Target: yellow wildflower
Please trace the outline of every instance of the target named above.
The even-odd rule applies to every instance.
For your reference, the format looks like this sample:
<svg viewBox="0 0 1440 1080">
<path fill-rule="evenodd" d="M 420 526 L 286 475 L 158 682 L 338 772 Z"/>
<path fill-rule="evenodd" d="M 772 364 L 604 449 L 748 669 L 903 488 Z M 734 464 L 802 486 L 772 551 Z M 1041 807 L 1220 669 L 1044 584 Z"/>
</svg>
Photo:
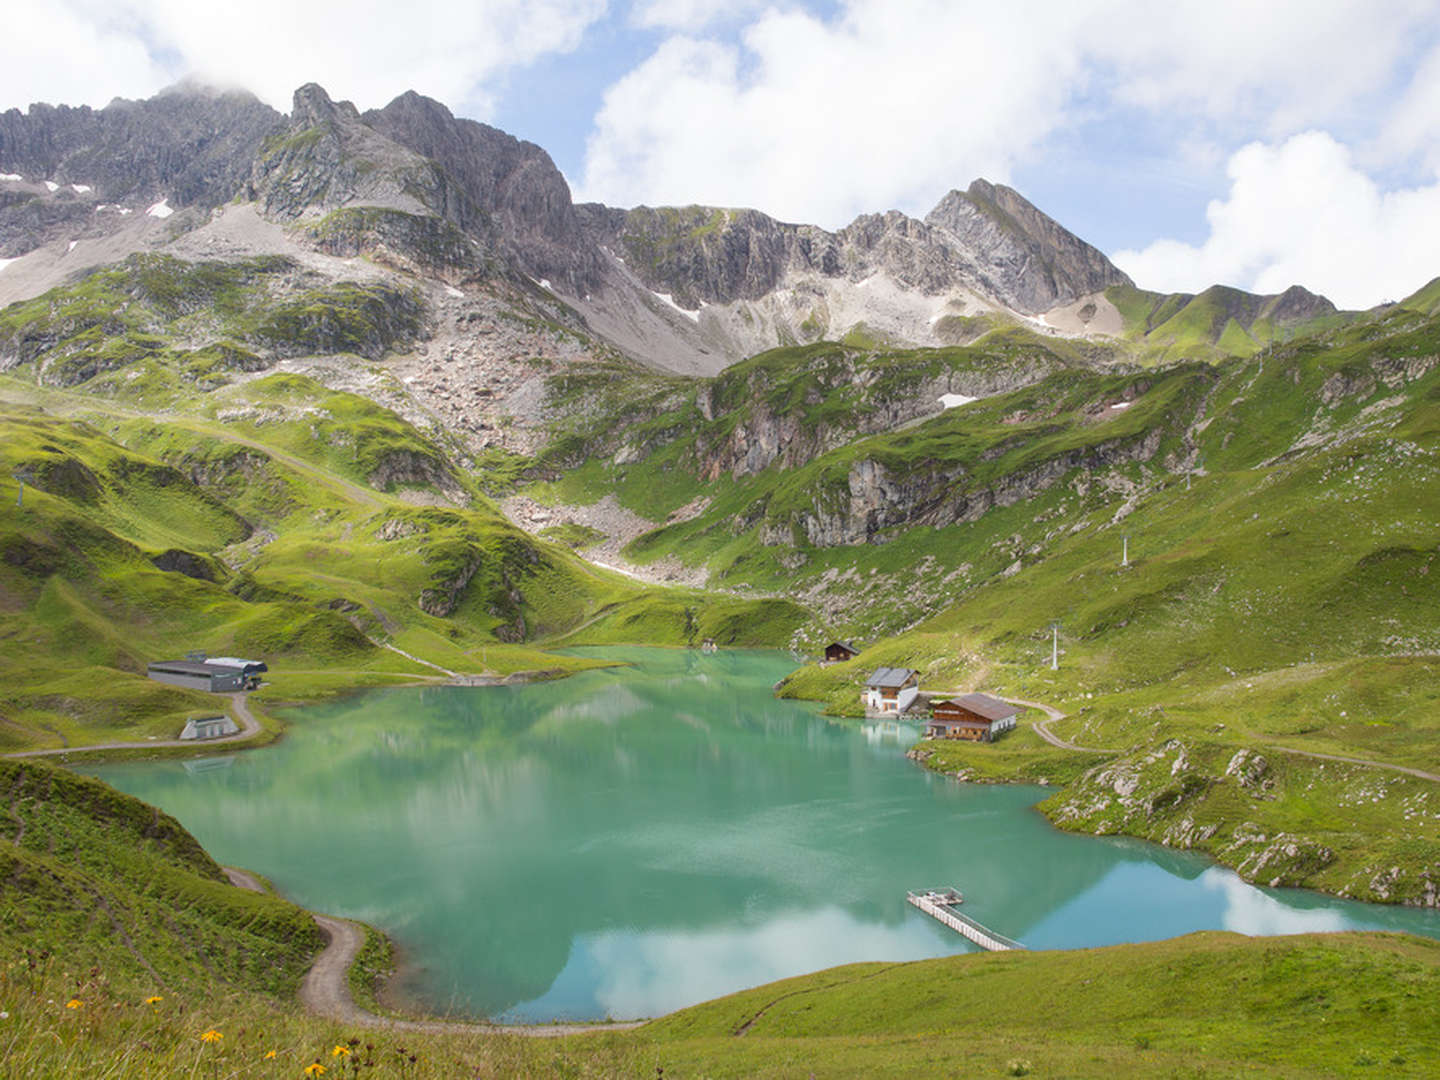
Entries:
<svg viewBox="0 0 1440 1080">
<path fill-rule="evenodd" d="M 150 1005 L 154 1005 L 163 1001 L 163 997 L 159 995 L 153 995 L 146 998 L 145 1003 Z"/>
<path fill-rule="evenodd" d="M 273 1059 L 277 1056 L 276 1050 L 272 1049 L 265 1054 L 264 1057 L 266 1060 Z"/>
<path fill-rule="evenodd" d="M 199 1036 L 200 1040 L 206 1043 L 219 1043 L 223 1038 L 223 1034 L 213 1028 L 203 1033 Z"/>
<path fill-rule="evenodd" d="M 79 1009 L 83 1006 L 83 1002 L 77 998 L 72 998 L 67 1002 L 65 1007 L 68 1009 Z"/>
<path fill-rule="evenodd" d="M 313 1077 L 325 1074 L 326 1069 L 321 1063 L 315 1062 L 304 1069 L 305 1075 Z"/>
<path fill-rule="evenodd" d="M 349 1056 L 350 1051 L 346 1046 L 340 1045 L 336 1045 L 332 1051 L 332 1057 L 336 1057 Z"/>
</svg>

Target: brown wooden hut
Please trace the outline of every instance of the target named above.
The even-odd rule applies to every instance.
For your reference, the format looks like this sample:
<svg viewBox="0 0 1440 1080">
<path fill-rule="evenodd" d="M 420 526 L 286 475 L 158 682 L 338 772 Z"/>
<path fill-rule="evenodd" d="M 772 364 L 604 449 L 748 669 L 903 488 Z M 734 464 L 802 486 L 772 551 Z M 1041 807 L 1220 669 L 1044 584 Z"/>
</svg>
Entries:
<svg viewBox="0 0 1440 1080">
<path fill-rule="evenodd" d="M 927 723 L 927 737 L 961 739 L 990 742 L 1001 733 L 1014 727 L 1021 709 L 1009 703 L 982 693 L 971 693 L 958 698 L 931 701 L 931 718 Z"/>
</svg>

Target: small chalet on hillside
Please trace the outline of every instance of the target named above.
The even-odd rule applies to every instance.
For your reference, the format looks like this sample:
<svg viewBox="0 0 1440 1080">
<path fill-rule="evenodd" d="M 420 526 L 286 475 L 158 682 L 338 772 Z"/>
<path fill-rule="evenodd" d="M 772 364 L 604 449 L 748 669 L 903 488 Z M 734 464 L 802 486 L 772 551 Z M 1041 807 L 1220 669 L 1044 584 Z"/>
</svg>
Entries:
<svg viewBox="0 0 1440 1080">
<path fill-rule="evenodd" d="M 919 672 L 913 669 L 880 667 L 869 677 L 863 698 L 867 711 L 872 714 L 897 714 L 905 712 L 914 701 L 919 692 Z"/>
<path fill-rule="evenodd" d="M 1001 733 L 1014 727 L 1021 709 L 1009 703 L 982 693 L 972 693 L 953 699 L 931 701 L 931 718 L 927 724 L 926 737 L 960 739 L 990 742 Z"/>
<path fill-rule="evenodd" d="M 849 642 L 841 642 L 837 641 L 825 646 L 823 665 L 838 663 L 850 660 L 859 655 L 859 649 Z"/>
</svg>

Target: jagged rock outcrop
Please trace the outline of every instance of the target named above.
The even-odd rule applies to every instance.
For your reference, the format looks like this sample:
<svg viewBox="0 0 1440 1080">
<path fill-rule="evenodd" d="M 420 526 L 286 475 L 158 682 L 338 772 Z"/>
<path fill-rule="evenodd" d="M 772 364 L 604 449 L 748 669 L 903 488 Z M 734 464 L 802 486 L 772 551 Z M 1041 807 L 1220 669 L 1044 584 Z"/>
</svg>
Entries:
<svg viewBox="0 0 1440 1080">
<path fill-rule="evenodd" d="M 471 581 L 484 563 L 484 554 L 478 549 L 468 549 L 463 560 L 434 575 L 430 583 L 422 590 L 417 599 L 417 604 L 422 611 L 436 617 L 444 618 L 454 613 Z"/>
<path fill-rule="evenodd" d="M 964 287 L 1014 310 L 1035 314 L 1131 280 L 1099 251 L 1070 233 L 1011 189 L 976 180 L 967 192 L 951 191 L 922 222 L 897 211 L 863 215 L 834 234 L 814 226 L 783 224 L 758 211 L 696 206 L 677 208 L 640 207 L 623 213 L 591 204 L 579 207 L 582 220 L 598 242 L 616 251 L 649 288 L 670 293 L 682 307 L 759 298 L 778 288 L 786 275 L 808 273 L 857 281 L 879 272 L 905 287 L 930 295 Z"/>
<path fill-rule="evenodd" d="M 277 358 L 347 352 L 377 360 L 397 344 L 420 336 L 424 325 L 424 305 L 415 291 L 384 284 L 361 285 L 342 283 L 330 288 L 300 293 L 283 303 L 273 306 L 246 337 L 249 343 Z"/>
<path fill-rule="evenodd" d="M 1104 254 L 1049 218 L 1011 188 L 976 179 L 966 192 L 952 191 L 926 216 L 925 224 L 945 232 L 972 261 L 971 269 L 991 296 L 1020 312 L 1037 314 L 1115 285 L 1133 284 Z"/>
<path fill-rule="evenodd" d="M 117 98 L 103 109 L 34 104 L 24 113 L 15 108 L 0 114 L 0 172 L 23 177 L 0 193 L 0 257 L 16 257 L 40 245 L 87 230 L 104 207 L 128 202 L 139 207 L 165 199 L 171 208 L 223 205 L 241 189 L 263 140 L 283 127 L 284 117 L 247 92 L 215 89 L 187 81 L 140 102 Z M 106 226 L 117 226 L 122 219 L 112 210 Z"/>
<path fill-rule="evenodd" d="M 368 484 L 377 490 L 390 491 L 407 488 L 428 488 L 440 492 L 451 501 L 463 505 L 469 501 L 463 487 L 439 459 L 416 451 L 408 450 L 394 450 L 385 454 L 366 478 Z M 387 535 L 380 539 L 390 539 Z"/>
<path fill-rule="evenodd" d="M 680 307 L 694 310 L 703 303 L 726 303 L 738 300 L 758 300 L 775 290 L 788 272 L 817 271 L 831 275 L 843 272 L 834 236 L 814 227 L 783 224 L 756 210 L 699 206 L 654 208 L 642 206 L 628 211 L 584 203 L 576 211 L 589 236 L 619 257 L 650 288 L 672 294 Z"/>
<path fill-rule="evenodd" d="M 580 225 L 566 180 L 543 149 L 476 121 L 457 118 L 442 104 L 410 90 L 381 109 L 369 111 L 360 118 L 376 132 L 438 164 L 471 204 L 494 220 L 499 235 L 527 274 L 561 284 L 569 295 L 581 296 L 600 286 L 605 264 Z"/>
<path fill-rule="evenodd" d="M 94 201 L 81 197 L 67 186 L 52 194 L 29 190 L 0 191 L 0 258 L 16 257 L 49 240 L 84 230 L 94 212 Z"/>
<path fill-rule="evenodd" d="M 243 250 L 249 234 L 214 212 L 239 194 L 289 233 L 262 243 L 292 243 L 342 257 L 365 255 L 384 267 L 459 284 L 504 279 L 515 304 L 549 306 L 544 318 L 570 325 L 646 364 L 684 373 L 714 374 L 735 361 L 778 345 L 834 340 L 897 346 L 965 343 L 1018 317 L 1040 332 L 1121 335 L 1120 311 L 1096 294 L 1131 281 L 1104 256 L 1007 187 L 980 180 L 947 194 L 922 220 L 897 211 L 862 215 L 838 231 L 779 221 L 757 210 L 695 206 L 621 209 L 575 203 L 564 178 L 544 149 L 483 124 L 454 116 L 444 105 L 412 91 L 364 114 L 312 82 L 297 89 L 287 118 L 247 94 L 186 83 L 141 102 L 117 100 L 101 110 L 38 105 L 0 115 L 0 172 L 22 176 L 0 182 L 0 259 L 47 247 L 27 281 L 56 283 L 71 266 L 60 261 L 82 241 L 122 236 L 106 254 L 81 247 L 74 264 L 185 241 L 178 238 L 207 225 Z M 1211 340 L 1218 341 L 1232 318 L 1245 330 L 1262 321 L 1266 333 L 1334 313 L 1328 301 L 1295 287 L 1274 298 L 1220 289 L 1181 299 L 1200 306 L 1172 337 L 1186 347 L 1212 314 Z M 1157 319 L 1174 307 L 1153 293 Z M 208 235 L 194 247 L 209 252 L 217 239 Z"/>
<path fill-rule="evenodd" d="M 960 522 L 974 522 L 995 507 L 1011 506 L 1047 490 L 1076 469 L 1092 471 L 1151 460 L 1160 448 L 1162 432 L 1157 428 L 1136 438 L 1109 440 L 1088 448 L 1066 451 L 1030 467 L 1006 473 L 992 483 L 967 483 L 964 467 L 931 463 L 901 475 L 875 460 L 861 459 L 850 466 L 842 489 L 817 494 L 814 505 L 795 516 L 768 520 L 762 529 L 761 541 L 770 545 L 790 545 L 798 530 L 812 546 L 825 547 L 871 543 L 888 530 L 918 526 L 944 527 Z"/>
<path fill-rule="evenodd" d="M 320 251 L 343 257 L 366 254 L 383 264 L 449 280 L 460 281 L 493 269 L 491 255 L 477 239 L 463 232 L 443 218 L 372 206 L 351 206 L 334 211 L 310 228 L 307 234 Z"/>
<path fill-rule="evenodd" d="M 214 582 L 218 580 L 218 573 L 213 561 L 201 555 L 178 548 L 172 548 L 153 556 L 149 561 L 159 570 L 177 573 L 201 581 Z"/>
<path fill-rule="evenodd" d="M 768 400 L 769 385 L 763 369 L 748 376 L 740 387 L 741 375 L 726 372 L 700 394 L 697 404 L 706 420 L 721 414 L 742 416 L 734 425 L 725 425 L 714 441 L 701 437 L 697 446 L 697 473 L 708 481 L 727 473 L 737 478 L 756 474 L 774 464 L 793 469 L 863 436 L 878 433 L 943 411 L 940 396 L 950 394 L 978 399 L 1034 383 L 1061 367 L 1055 357 L 1041 351 L 991 366 L 939 371 L 925 378 L 882 379 L 862 352 L 839 349 L 809 370 L 818 385 L 811 393 L 816 396 L 852 393 L 858 399 L 856 407 L 839 412 L 834 421 L 803 421 L 803 404 L 777 410 Z"/>
<path fill-rule="evenodd" d="M 51 180 L 63 185 L 80 184 L 92 187 L 96 198 L 113 203 L 132 198 L 167 198 L 173 206 L 214 206 L 229 200 L 241 188 L 262 140 L 282 128 L 285 118 L 246 91 L 216 89 L 188 80 L 141 102 L 117 98 L 103 109 L 33 104 L 25 114 L 14 108 L 0 115 L 0 172 L 17 173 L 31 181 Z"/>
<path fill-rule="evenodd" d="M 279 219 L 316 218 L 341 207 L 359 205 L 384 207 L 414 214 L 431 214 L 450 220 L 463 230 L 489 231 L 485 217 L 435 162 L 391 140 L 364 123 L 352 102 L 332 100 L 323 88 L 311 82 L 295 91 L 288 129 L 263 144 L 250 172 L 250 191 L 265 214 Z"/>
</svg>

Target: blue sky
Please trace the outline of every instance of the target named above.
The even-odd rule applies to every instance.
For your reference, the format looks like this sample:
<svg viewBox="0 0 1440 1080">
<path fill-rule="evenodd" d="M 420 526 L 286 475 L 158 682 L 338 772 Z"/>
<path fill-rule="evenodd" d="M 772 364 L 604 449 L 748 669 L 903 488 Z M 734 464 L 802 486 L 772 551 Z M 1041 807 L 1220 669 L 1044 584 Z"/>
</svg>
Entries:
<svg viewBox="0 0 1440 1080">
<path fill-rule="evenodd" d="M 785 219 L 838 228 L 860 213 L 892 208 L 921 216 L 949 190 L 980 176 L 1010 184 L 1151 288 L 1197 290 L 1217 281 L 1269 292 L 1299 281 L 1347 306 L 1365 306 L 1412 291 L 1440 272 L 1440 12 L 1430 0 L 1170 0 L 1164 6 L 1125 0 L 1032 0 L 1008 5 L 952 0 L 415 0 L 405 5 L 253 0 L 243 16 L 185 0 L 56 0 L 11 12 L 0 48 L 0 108 L 42 100 L 100 105 L 114 96 L 145 96 L 189 73 L 248 87 L 283 110 L 294 87 L 311 80 L 367 109 L 410 87 L 547 148 L 578 196 L 622 205 L 696 202 L 753 206 Z"/>
</svg>

